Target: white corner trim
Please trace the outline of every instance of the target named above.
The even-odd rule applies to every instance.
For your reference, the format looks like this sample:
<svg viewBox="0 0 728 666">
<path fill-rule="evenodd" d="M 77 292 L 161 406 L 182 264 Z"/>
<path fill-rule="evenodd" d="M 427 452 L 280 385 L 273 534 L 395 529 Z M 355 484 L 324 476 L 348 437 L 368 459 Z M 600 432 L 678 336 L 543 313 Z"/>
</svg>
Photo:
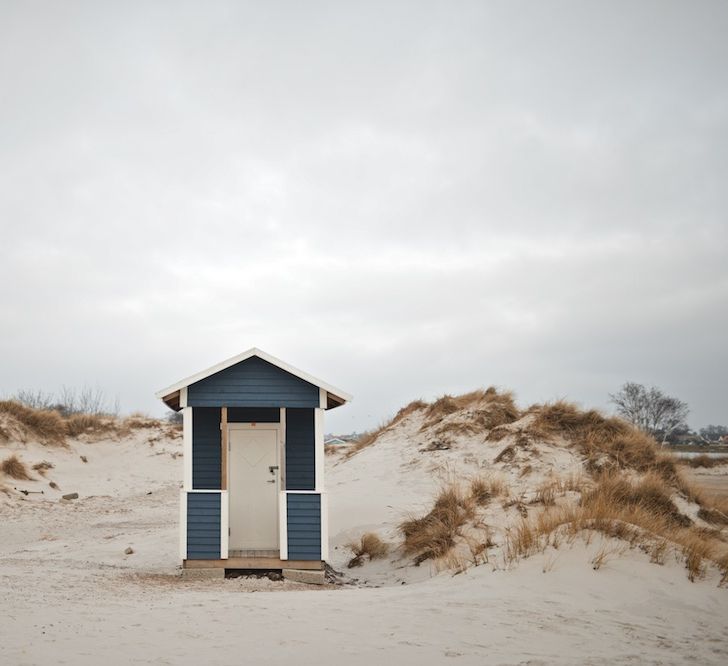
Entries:
<svg viewBox="0 0 728 666">
<path fill-rule="evenodd" d="M 320 408 L 314 410 L 315 462 L 315 490 L 321 493 L 324 489 L 325 450 L 324 452 L 324 425 L 323 421 L 324 415 L 324 409 Z"/>
<path fill-rule="evenodd" d="M 187 494 L 184 489 L 180 489 L 180 494 L 179 501 L 180 505 L 179 548 L 180 560 L 187 560 Z"/>
<path fill-rule="evenodd" d="M 193 467 L 193 453 L 192 449 L 193 445 L 192 437 L 193 433 L 193 412 L 191 407 L 185 407 L 183 410 L 183 488 L 188 491 L 193 489 L 192 484 L 193 475 L 192 471 Z"/>
<path fill-rule="evenodd" d="M 280 558 L 282 560 L 288 560 L 287 528 L 287 504 L 288 498 L 286 492 L 279 492 L 279 536 Z"/>
<path fill-rule="evenodd" d="M 187 386 L 180 388 L 180 392 L 179 401 L 180 408 L 184 408 L 188 406 L 187 403 L 188 391 Z"/>
<path fill-rule="evenodd" d="M 342 399 L 344 403 L 353 400 L 351 395 L 309 374 L 304 372 L 257 348 L 252 348 L 244 352 L 179 381 L 172 385 L 155 393 L 156 397 L 161 399 L 183 388 L 254 356 L 262 359 L 301 379 L 326 390 Z"/>
<path fill-rule="evenodd" d="M 279 416 L 279 422 L 280 426 L 279 435 L 279 472 L 278 476 L 279 480 L 279 490 L 285 490 L 287 481 L 286 466 L 286 408 L 281 406 Z"/>
<path fill-rule="evenodd" d="M 221 537 L 220 541 L 221 545 L 220 559 L 228 559 L 229 551 L 229 498 L 227 489 L 220 492 L 221 520 Z"/>
<path fill-rule="evenodd" d="M 324 388 L 320 387 L 319 390 L 319 406 L 322 410 L 327 408 L 327 392 Z"/>
<path fill-rule="evenodd" d="M 329 556 L 329 540 L 328 507 L 328 493 L 322 492 L 320 496 L 321 529 L 321 559 L 328 562 Z"/>
</svg>

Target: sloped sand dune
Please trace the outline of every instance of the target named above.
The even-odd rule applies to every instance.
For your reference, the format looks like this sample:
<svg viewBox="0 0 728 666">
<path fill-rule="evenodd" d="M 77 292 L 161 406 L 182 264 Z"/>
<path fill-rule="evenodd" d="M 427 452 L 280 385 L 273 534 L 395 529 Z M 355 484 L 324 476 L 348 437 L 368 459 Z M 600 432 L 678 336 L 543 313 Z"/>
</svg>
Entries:
<svg viewBox="0 0 728 666">
<path fill-rule="evenodd" d="M 668 556 L 660 567 L 639 549 L 600 534 L 505 565 L 494 552 L 489 562 L 457 574 L 431 559 L 416 566 L 402 552 L 397 525 L 410 514 L 427 512 L 442 483 L 490 468 L 508 440 L 485 444 L 483 433 L 450 435 L 448 448 L 431 447 L 435 430 L 422 429 L 424 413 L 403 421 L 352 457 L 330 456 L 327 479 L 330 495 L 333 564 L 342 570 L 352 554 L 344 545 L 365 531 L 375 531 L 391 544 L 391 556 L 348 571 L 350 584 L 320 588 L 261 580 L 190 581 L 179 578 L 177 555 L 178 488 L 182 473 L 181 442 L 166 429 L 151 427 L 96 442 L 71 439 L 65 448 L 11 440 L 0 447 L 0 461 L 13 453 L 30 467 L 44 460 L 54 465 L 28 482 L 0 478 L 10 494 L 0 493 L 0 597 L 4 614 L 0 627 L 0 664 L 283 664 L 296 663 L 503 664 L 725 664 L 728 660 L 728 590 L 718 587 L 720 571 L 707 567 L 704 578 L 689 582 L 681 558 Z M 505 462 L 497 468 L 518 494 L 553 474 L 567 474 L 582 461 L 558 440 L 524 460 Z M 499 506 L 486 508 L 494 525 L 515 517 L 516 508 Z M 520 466 L 531 464 L 532 481 L 522 481 Z M 79 500 L 61 501 L 61 493 L 79 492 Z M 45 491 L 25 497 L 12 488 Z M 598 570 L 592 564 L 602 554 Z"/>
</svg>

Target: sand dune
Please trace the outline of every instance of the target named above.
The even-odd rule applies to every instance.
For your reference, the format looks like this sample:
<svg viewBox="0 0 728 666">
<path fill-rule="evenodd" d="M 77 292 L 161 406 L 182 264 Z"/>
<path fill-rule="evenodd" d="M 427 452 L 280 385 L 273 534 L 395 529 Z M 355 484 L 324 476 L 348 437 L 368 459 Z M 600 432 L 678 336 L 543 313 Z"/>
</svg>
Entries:
<svg viewBox="0 0 728 666">
<path fill-rule="evenodd" d="M 441 482 L 493 466 L 493 458 L 507 442 L 487 443 L 466 433 L 451 438 L 450 448 L 427 450 L 433 437 L 416 414 L 350 459 L 330 457 L 327 472 L 331 513 L 332 563 L 342 570 L 351 555 L 344 544 L 368 530 L 375 530 L 393 544 L 392 556 L 348 571 L 349 584 L 319 588 L 260 580 L 191 581 L 180 578 L 177 556 L 178 487 L 182 472 L 181 441 L 156 428 L 138 429 L 126 437 L 93 442 L 71 439 L 66 448 L 10 441 L 0 447 L 0 460 L 13 453 L 30 465 L 46 460 L 54 466 L 31 481 L 0 480 L 11 492 L 1 495 L 0 592 L 4 620 L 0 625 L 0 664 L 141 664 L 320 663 L 371 664 L 374 659 L 404 664 L 582 664 L 683 663 L 722 664 L 728 662 L 728 590 L 718 587 L 719 571 L 708 567 L 704 578 L 690 583 L 681 560 L 671 556 L 659 567 L 637 548 L 597 535 L 519 561 L 515 566 L 502 565 L 495 554 L 490 562 L 455 575 L 431 560 L 416 566 L 398 550 L 397 524 L 410 512 L 426 512 Z M 504 463 L 497 469 L 520 494 L 551 474 L 570 474 L 581 461 L 561 442 L 543 446 L 530 481 L 524 481 L 517 468 L 528 461 Z M 490 509 L 495 524 L 516 509 Z M 79 492 L 78 500 L 60 501 L 61 493 Z M 598 570 L 591 564 L 599 553 L 606 553 Z M 11 488 L 45 491 L 24 496 Z"/>
</svg>

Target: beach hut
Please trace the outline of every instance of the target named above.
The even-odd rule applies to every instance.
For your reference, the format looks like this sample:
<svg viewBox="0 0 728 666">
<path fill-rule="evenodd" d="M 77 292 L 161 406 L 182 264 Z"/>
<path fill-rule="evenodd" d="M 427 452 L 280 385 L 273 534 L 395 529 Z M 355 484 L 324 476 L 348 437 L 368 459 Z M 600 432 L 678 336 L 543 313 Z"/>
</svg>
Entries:
<svg viewBox="0 0 728 666">
<path fill-rule="evenodd" d="M 304 578 L 321 571 L 328 556 L 328 528 L 327 497 L 324 484 L 324 411 L 341 406 L 352 399 L 348 394 L 260 350 L 253 348 L 174 384 L 156 393 L 171 409 L 183 412 L 184 476 L 180 500 L 180 555 L 184 569 L 255 570 L 281 570 L 292 579 L 297 571 Z"/>
</svg>

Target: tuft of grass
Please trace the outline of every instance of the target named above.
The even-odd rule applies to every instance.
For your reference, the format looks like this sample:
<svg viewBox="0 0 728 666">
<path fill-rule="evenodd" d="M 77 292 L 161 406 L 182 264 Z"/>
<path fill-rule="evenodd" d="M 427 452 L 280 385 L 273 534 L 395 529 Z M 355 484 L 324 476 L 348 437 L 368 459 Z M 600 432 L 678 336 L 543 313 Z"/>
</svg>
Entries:
<svg viewBox="0 0 728 666">
<path fill-rule="evenodd" d="M 386 557 L 389 551 L 389 545 L 383 542 L 376 533 L 369 532 L 362 535 L 359 540 L 346 545 L 353 553 L 354 557 L 347 564 L 348 568 L 362 566 L 365 557 L 371 560 L 369 561 Z"/>
<path fill-rule="evenodd" d="M 454 546 L 463 526 L 473 517 L 474 506 L 470 496 L 464 494 L 459 486 L 453 484 L 442 489 L 431 510 L 424 516 L 403 521 L 398 527 L 404 538 L 403 548 L 405 555 L 414 556 L 414 562 L 418 565 L 425 560 L 441 558 L 447 554 Z"/>
<path fill-rule="evenodd" d="M 0 470 L 7 476 L 17 480 L 32 480 L 25 463 L 20 460 L 16 455 L 12 455 L 0 464 Z"/>
<path fill-rule="evenodd" d="M 670 488 L 666 484 L 664 480 L 655 473 L 651 473 L 632 483 L 622 476 L 614 474 L 604 474 L 598 480 L 594 488 L 582 494 L 581 504 L 588 510 L 592 508 L 600 508 L 605 504 L 614 508 L 618 507 L 627 511 L 635 509 L 657 516 L 675 526 L 688 526 L 692 524 L 691 520 L 679 511 L 671 498 Z"/>
<path fill-rule="evenodd" d="M 77 437 L 83 434 L 91 433 L 98 434 L 117 431 L 117 424 L 115 419 L 101 415 L 91 414 L 72 414 L 66 421 L 66 426 L 67 434 L 71 437 Z"/>
<path fill-rule="evenodd" d="M 719 585 L 723 586 L 724 585 L 728 584 L 728 553 L 727 553 L 718 559 L 716 563 L 720 570 L 722 575 Z"/>
<path fill-rule="evenodd" d="M 668 549 L 668 542 L 664 539 L 660 539 L 651 545 L 649 550 L 650 558 L 650 562 L 659 565 L 663 565 L 665 561 L 665 557 Z"/>
<path fill-rule="evenodd" d="M 16 401 L 10 400 L 0 401 L 0 412 L 9 415 L 33 434 L 44 444 L 59 445 L 64 444 L 66 431 L 65 422 L 61 415 L 57 411 L 30 408 Z"/>
<path fill-rule="evenodd" d="M 686 538 L 683 542 L 683 546 L 682 551 L 685 558 L 685 565 L 688 572 L 688 577 L 691 582 L 701 578 L 705 575 L 705 568 L 704 560 L 711 559 L 714 555 L 713 547 L 709 542 L 697 535 Z"/>
<path fill-rule="evenodd" d="M 563 436 L 584 454 L 586 470 L 596 476 L 612 471 L 629 469 L 643 474 L 653 472 L 681 492 L 687 483 L 680 477 L 676 460 L 673 456 L 661 451 L 655 440 L 632 425 L 615 417 L 606 417 L 596 410 L 583 411 L 571 403 L 560 401 L 550 404 L 533 406 L 527 410 L 535 415 L 531 426 L 539 431 Z"/>
<path fill-rule="evenodd" d="M 700 454 L 690 458 L 678 458 L 679 464 L 689 466 L 693 468 L 711 468 L 723 465 L 728 465 L 728 457 L 712 457 L 706 454 Z"/>
<path fill-rule="evenodd" d="M 47 461 L 43 461 L 34 465 L 33 466 L 33 470 L 44 476 L 47 471 L 54 468 L 53 464 Z"/>
<path fill-rule="evenodd" d="M 438 435 L 447 432 L 455 432 L 463 434 L 473 434 L 485 432 L 515 422 L 520 416 L 520 412 L 515 404 L 512 392 L 505 392 L 499 393 L 493 386 L 485 390 L 478 390 L 458 396 L 444 395 L 427 408 L 426 418 L 421 428 L 422 431 L 437 425 L 451 414 L 469 409 L 467 413 L 463 414 L 463 420 L 444 424 L 438 430 Z"/>
<path fill-rule="evenodd" d="M 706 507 L 701 507 L 698 511 L 697 516 L 703 520 L 714 525 L 728 526 L 728 514 L 715 507 L 708 506 Z"/>
<path fill-rule="evenodd" d="M 474 503 L 481 506 L 485 506 L 494 498 L 501 496 L 508 496 L 509 492 L 507 484 L 501 479 L 497 477 L 485 477 L 479 476 L 473 478 L 470 482 L 469 493 L 470 497 Z"/>
</svg>

